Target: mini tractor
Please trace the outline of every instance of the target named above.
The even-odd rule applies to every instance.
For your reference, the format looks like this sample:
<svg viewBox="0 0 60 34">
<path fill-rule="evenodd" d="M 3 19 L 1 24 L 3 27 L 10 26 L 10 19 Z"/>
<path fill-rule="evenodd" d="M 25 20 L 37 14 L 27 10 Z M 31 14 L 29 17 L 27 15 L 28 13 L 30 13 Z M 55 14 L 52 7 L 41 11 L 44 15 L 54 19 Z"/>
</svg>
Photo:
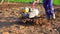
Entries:
<svg viewBox="0 0 60 34">
<path fill-rule="evenodd" d="M 30 21 L 34 21 L 35 17 L 38 18 L 39 14 L 40 13 L 38 9 L 29 7 L 23 7 L 21 8 L 22 12 L 20 13 L 20 17 L 21 19 L 24 23 L 28 21 L 29 22 Z"/>
</svg>

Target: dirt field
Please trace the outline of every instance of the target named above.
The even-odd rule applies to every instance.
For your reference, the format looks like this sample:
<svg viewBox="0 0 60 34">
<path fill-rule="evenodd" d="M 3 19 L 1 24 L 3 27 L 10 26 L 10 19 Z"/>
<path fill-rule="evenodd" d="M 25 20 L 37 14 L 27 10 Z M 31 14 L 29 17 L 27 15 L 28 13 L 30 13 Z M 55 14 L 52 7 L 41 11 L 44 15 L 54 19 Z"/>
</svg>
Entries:
<svg viewBox="0 0 60 34">
<path fill-rule="evenodd" d="M 31 7 L 31 4 L 10 4 L 4 3 L 6 4 L 0 4 L 0 34 L 60 34 L 60 7 L 58 6 L 54 6 L 55 10 L 56 18 L 55 20 L 48 20 L 47 21 L 46 16 L 44 12 L 43 6 L 41 4 L 37 6 L 36 4 L 36 9 L 37 7 L 40 11 L 40 18 L 36 18 L 32 21 L 27 22 L 29 21 L 25 22 L 27 23 L 23 23 L 23 19 L 19 19 L 19 15 L 21 11 L 20 9 L 22 9 L 19 7 L 28 7 L 26 6 Z M 29 20 L 29 19 L 28 18 L 28 20 Z M 21 22 L 21 20 L 22 20 L 22 21 Z"/>
</svg>

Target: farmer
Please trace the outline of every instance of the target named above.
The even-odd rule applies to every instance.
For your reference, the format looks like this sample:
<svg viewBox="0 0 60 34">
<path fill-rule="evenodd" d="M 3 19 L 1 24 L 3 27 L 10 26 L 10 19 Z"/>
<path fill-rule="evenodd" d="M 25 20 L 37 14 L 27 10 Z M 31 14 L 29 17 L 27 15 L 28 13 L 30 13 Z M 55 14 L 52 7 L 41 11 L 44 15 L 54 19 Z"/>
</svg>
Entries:
<svg viewBox="0 0 60 34">
<path fill-rule="evenodd" d="M 43 6 L 45 10 L 47 18 L 48 19 L 52 18 L 55 19 L 55 15 L 53 5 L 52 0 L 43 0 Z M 32 8 L 34 8 L 34 5 L 39 2 L 39 0 L 35 0 L 32 5 Z"/>
<path fill-rule="evenodd" d="M 45 10 L 47 18 L 50 19 L 51 18 L 55 19 L 55 15 L 53 5 L 52 1 L 54 0 L 43 0 L 43 6 Z"/>
</svg>

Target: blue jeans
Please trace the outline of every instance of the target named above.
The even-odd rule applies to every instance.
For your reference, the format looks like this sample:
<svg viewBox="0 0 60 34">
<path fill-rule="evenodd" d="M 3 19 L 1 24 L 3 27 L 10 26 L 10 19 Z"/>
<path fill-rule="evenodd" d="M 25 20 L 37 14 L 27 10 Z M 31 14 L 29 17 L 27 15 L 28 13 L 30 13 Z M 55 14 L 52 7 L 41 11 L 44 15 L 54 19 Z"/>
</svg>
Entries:
<svg viewBox="0 0 60 34">
<path fill-rule="evenodd" d="M 54 14 L 54 10 L 52 1 L 54 0 L 43 0 L 43 6 L 45 10 L 47 18 L 51 18 L 49 17 Z"/>
</svg>

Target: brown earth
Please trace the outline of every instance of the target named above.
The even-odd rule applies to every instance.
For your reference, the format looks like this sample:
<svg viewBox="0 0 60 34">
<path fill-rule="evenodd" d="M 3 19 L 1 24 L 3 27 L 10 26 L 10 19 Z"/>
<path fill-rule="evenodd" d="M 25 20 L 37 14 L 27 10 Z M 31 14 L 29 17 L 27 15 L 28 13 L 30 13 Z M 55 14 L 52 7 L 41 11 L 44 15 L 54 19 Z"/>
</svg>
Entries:
<svg viewBox="0 0 60 34">
<path fill-rule="evenodd" d="M 26 6 L 31 7 L 31 4 L 20 4 L 22 3 L 12 4 L 14 3 L 9 4 L 5 3 L 6 4 L 0 4 L 0 34 L 60 34 L 60 7 L 58 6 L 54 6 L 55 10 L 56 18 L 55 20 L 47 20 L 45 14 L 44 9 L 42 5 L 43 4 L 37 5 L 36 4 L 36 9 L 37 7 L 40 11 L 40 18 L 35 18 L 32 20 L 33 19 L 29 19 L 28 18 L 26 23 L 23 21 L 27 19 L 25 19 L 19 19 L 19 15 L 21 11 L 20 9 L 22 9 L 19 7 L 28 7 Z"/>
</svg>

